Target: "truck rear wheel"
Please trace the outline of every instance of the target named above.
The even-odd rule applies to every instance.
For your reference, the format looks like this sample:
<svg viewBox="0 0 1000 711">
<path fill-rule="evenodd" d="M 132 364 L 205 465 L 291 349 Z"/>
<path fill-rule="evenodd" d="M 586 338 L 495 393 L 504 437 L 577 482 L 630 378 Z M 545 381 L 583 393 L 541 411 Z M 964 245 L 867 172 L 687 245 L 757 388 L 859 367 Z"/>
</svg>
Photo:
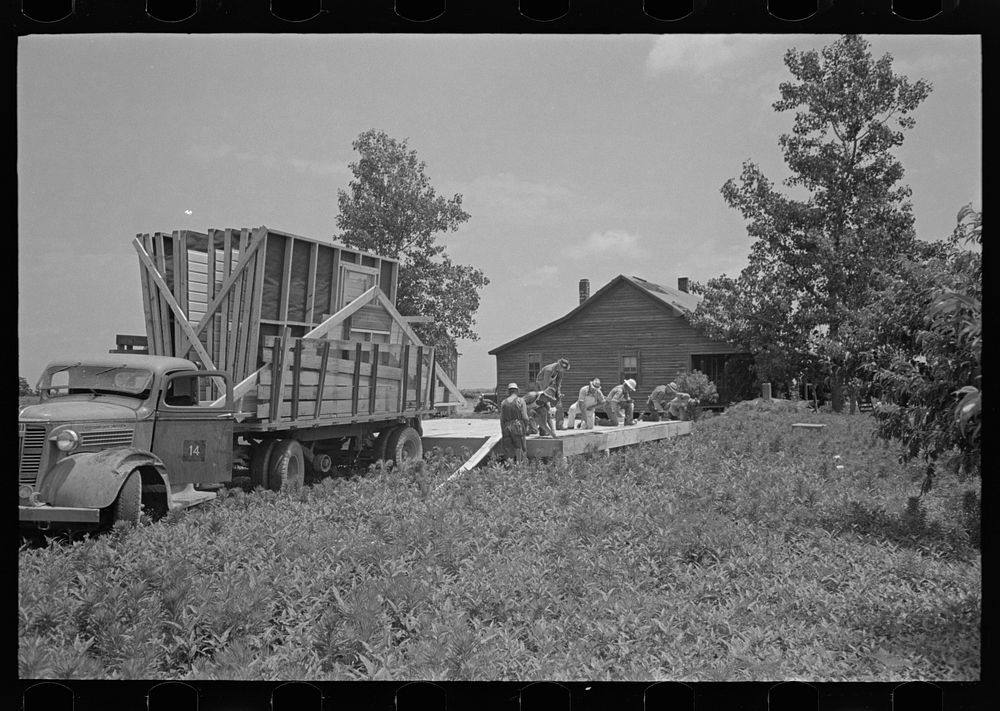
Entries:
<svg viewBox="0 0 1000 711">
<path fill-rule="evenodd" d="M 137 469 L 129 474 L 119 492 L 112 506 L 112 525 L 122 521 L 129 522 L 135 525 L 139 523 L 141 511 L 141 499 L 142 487 L 141 474 Z"/>
<path fill-rule="evenodd" d="M 305 465 L 305 460 L 301 445 L 298 441 L 291 439 L 278 441 L 271 452 L 269 472 L 269 488 L 274 491 L 299 489 L 304 485 Z"/>
<path fill-rule="evenodd" d="M 422 459 L 422 443 L 420 435 L 414 428 L 407 426 L 402 426 L 390 431 L 390 435 L 386 442 L 386 447 L 383 458 L 392 461 L 399 467 L 405 460 L 417 460 Z"/>
<path fill-rule="evenodd" d="M 318 479 L 331 473 L 334 467 L 333 459 L 327 452 L 315 452 L 312 463 L 307 462 L 306 469 L 309 474 Z"/>
<path fill-rule="evenodd" d="M 252 489 L 259 487 L 268 488 L 269 484 L 269 476 L 271 456 L 274 449 L 275 441 L 269 440 L 254 445 L 251 450 L 250 465 L 249 470 Z"/>
</svg>

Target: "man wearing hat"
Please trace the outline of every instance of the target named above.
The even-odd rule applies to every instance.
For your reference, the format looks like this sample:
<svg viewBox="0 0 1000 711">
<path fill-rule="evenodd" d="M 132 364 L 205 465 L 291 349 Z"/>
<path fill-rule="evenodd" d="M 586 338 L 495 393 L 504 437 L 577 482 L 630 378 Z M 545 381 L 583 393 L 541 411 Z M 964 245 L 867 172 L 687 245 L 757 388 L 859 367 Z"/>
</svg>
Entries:
<svg viewBox="0 0 1000 711">
<path fill-rule="evenodd" d="M 500 420 L 502 437 L 501 441 L 502 449 L 505 455 L 519 462 L 526 458 L 526 436 L 529 420 L 528 414 L 525 402 L 519 395 L 519 389 L 517 383 L 509 383 L 508 388 L 508 397 L 500 403 Z"/>
<path fill-rule="evenodd" d="M 625 379 L 622 384 L 615 386 L 608 394 L 605 409 L 609 417 L 611 426 L 617 426 L 619 422 L 619 414 L 624 410 L 624 425 L 629 426 L 633 425 L 634 402 L 632 396 L 637 386 L 635 379 Z"/>
<path fill-rule="evenodd" d="M 655 388 L 649 396 L 647 400 L 647 409 L 648 419 L 652 421 L 658 421 L 664 419 L 668 413 L 668 404 L 675 396 L 678 392 L 677 386 L 675 382 L 671 382 L 666 385 L 660 385 Z"/>
<path fill-rule="evenodd" d="M 561 384 L 563 374 L 571 368 L 568 359 L 560 358 L 559 360 L 542 368 L 537 377 L 537 389 L 539 394 L 535 403 L 534 418 L 538 424 L 539 435 L 555 437 L 554 429 L 562 429 Z M 556 408 L 556 418 L 554 423 L 549 408 L 553 406 Z"/>
<path fill-rule="evenodd" d="M 596 408 L 604 403 L 606 399 L 601 389 L 601 382 L 599 378 L 595 378 L 586 385 L 580 389 L 577 401 L 570 406 L 568 414 L 566 427 L 574 430 L 577 413 L 583 418 L 582 429 L 593 429 L 594 425 Z"/>
<path fill-rule="evenodd" d="M 689 418 L 689 408 L 692 404 L 697 405 L 699 401 L 692 398 L 690 394 L 677 391 L 675 396 L 667 405 L 667 419 L 672 420 L 685 420 Z"/>
</svg>

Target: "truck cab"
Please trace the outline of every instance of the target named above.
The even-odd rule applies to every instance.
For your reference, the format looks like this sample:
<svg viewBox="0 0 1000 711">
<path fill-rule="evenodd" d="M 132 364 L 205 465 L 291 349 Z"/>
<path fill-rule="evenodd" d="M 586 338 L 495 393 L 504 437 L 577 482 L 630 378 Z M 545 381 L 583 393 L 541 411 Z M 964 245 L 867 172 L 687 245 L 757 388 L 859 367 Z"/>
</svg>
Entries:
<svg viewBox="0 0 1000 711">
<path fill-rule="evenodd" d="M 47 366 L 38 383 L 40 402 L 19 411 L 19 523 L 40 528 L 99 528 L 121 521 L 137 522 L 143 507 L 155 514 L 201 502 L 215 494 L 195 489 L 198 485 L 230 481 L 232 472 L 234 412 L 231 381 L 225 372 L 201 370 L 190 360 L 163 356 L 116 354 L 96 358 L 54 361 Z"/>
</svg>

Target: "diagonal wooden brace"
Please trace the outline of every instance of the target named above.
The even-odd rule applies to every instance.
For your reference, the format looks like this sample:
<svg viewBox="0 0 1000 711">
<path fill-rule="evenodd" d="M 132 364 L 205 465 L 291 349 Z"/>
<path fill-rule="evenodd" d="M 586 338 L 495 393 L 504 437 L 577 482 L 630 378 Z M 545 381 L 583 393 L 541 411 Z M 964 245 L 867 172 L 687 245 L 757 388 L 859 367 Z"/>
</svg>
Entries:
<svg viewBox="0 0 1000 711">
<path fill-rule="evenodd" d="M 141 262 L 148 275 L 153 281 L 166 303 L 174 313 L 177 322 L 201 360 L 204 368 L 208 370 L 216 370 L 215 366 L 211 358 L 201 343 L 196 333 L 191 326 L 186 316 L 174 297 L 165 281 L 156 268 L 150 256 L 139 241 L 133 242 Z"/>
</svg>

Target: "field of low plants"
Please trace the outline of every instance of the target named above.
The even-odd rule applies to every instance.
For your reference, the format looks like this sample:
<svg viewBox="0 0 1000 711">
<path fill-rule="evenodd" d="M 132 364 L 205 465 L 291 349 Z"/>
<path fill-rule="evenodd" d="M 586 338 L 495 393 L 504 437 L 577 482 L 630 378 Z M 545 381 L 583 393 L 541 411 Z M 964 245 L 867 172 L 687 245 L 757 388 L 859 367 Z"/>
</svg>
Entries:
<svg viewBox="0 0 1000 711">
<path fill-rule="evenodd" d="M 872 439 L 869 415 L 795 414 L 741 407 L 696 423 L 692 436 L 560 463 L 486 467 L 444 484 L 459 460 L 445 452 L 397 472 L 374 469 L 365 476 L 329 479 L 295 493 L 224 491 L 215 503 L 136 528 L 121 527 L 102 537 L 19 549 L 19 673 L 22 678 L 650 680 L 979 680 L 980 670 L 981 573 L 978 481 L 940 478 L 932 491 L 916 499 L 923 470 L 898 464 L 893 450 Z M 828 425 L 822 431 L 793 431 L 790 423 L 806 419 Z"/>
</svg>

